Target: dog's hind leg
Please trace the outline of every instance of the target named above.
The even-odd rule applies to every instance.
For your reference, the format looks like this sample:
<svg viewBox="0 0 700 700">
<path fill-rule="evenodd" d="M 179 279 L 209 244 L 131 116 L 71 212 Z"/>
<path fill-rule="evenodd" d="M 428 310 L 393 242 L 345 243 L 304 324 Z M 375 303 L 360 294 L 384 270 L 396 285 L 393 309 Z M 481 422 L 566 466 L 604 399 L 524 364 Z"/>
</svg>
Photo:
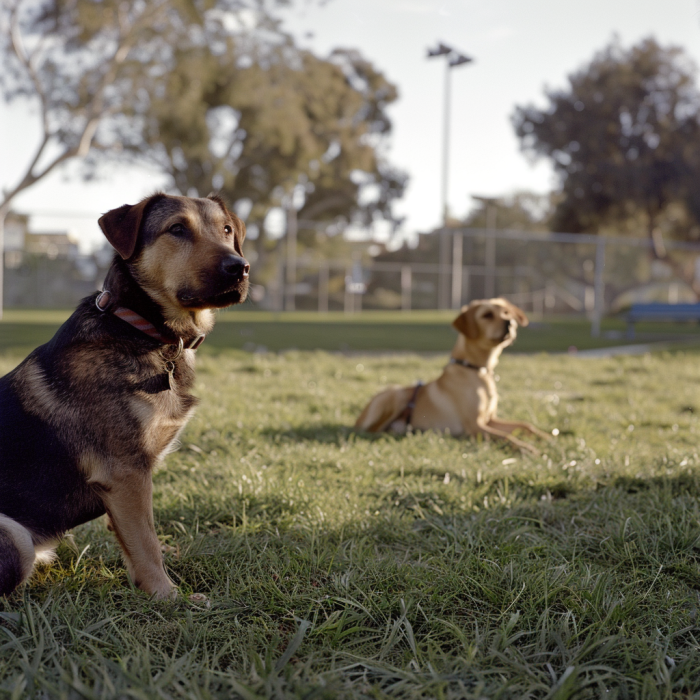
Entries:
<svg viewBox="0 0 700 700">
<path fill-rule="evenodd" d="M 370 432 L 379 432 L 389 421 L 393 413 L 381 395 L 372 399 L 362 412 L 356 421 L 355 425 L 355 429 Z"/>
<path fill-rule="evenodd" d="M 384 432 L 398 418 L 408 402 L 412 389 L 407 387 L 399 389 L 389 389 L 375 396 L 367 405 L 355 423 L 355 429 L 370 432 Z"/>
<path fill-rule="evenodd" d="M 24 527 L 16 521 L 0 513 L 0 595 L 7 595 L 30 577 L 35 559 L 35 553 L 31 533 Z"/>
<path fill-rule="evenodd" d="M 485 435 L 495 437 L 510 443 L 513 446 L 518 448 L 522 451 L 535 455 L 539 455 L 540 453 L 536 448 L 504 431 L 494 428 L 489 425 L 479 425 L 478 430 Z"/>
<path fill-rule="evenodd" d="M 552 436 L 537 428 L 529 423 L 521 421 L 507 421 L 496 418 L 492 418 L 488 423 L 489 426 L 499 430 L 510 434 L 515 430 L 521 430 L 544 440 L 551 441 Z"/>
</svg>

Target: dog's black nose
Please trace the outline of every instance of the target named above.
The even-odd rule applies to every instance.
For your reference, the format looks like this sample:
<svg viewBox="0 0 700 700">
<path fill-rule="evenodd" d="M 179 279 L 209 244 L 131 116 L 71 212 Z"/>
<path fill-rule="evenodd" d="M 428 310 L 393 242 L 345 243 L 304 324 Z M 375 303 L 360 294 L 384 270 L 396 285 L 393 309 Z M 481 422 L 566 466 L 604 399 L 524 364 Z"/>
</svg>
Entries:
<svg viewBox="0 0 700 700">
<path fill-rule="evenodd" d="M 223 257 L 221 264 L 221 270 L 227 276 L 244 278 L 249 276 L 250 264 L 243 258 L 236 255 L 231 254 Z"/>
</svg>

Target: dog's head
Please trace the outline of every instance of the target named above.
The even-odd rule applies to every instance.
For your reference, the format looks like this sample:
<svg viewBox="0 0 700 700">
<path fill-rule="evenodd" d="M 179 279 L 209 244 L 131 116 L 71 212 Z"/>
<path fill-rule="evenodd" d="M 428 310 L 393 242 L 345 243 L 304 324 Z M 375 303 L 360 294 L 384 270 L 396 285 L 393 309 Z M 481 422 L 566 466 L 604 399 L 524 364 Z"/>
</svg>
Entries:
<svg viewBox="0 0 700 700">
<path fill-rule="evenodd" d="M 529 322 L 524 312 L 513 304 L 502 298 L 495 298 L 486 300 L 474 300 L 467 306 L 462 307 L 460 315 L 453 321 L 453 325 L 459 333 L 465 336 L 467 340 L 491 347 L 506 346 L 512 343 L 516 339 L 518 325 L 525 327 Z"/>
<path fill-rule="evenodd" d="M 124 261 L 141 288 L 169 313 L 185 312 L 224 307 L 244 301 L 247 295 L 249 266 L 242 253 L 242 243 L 245 236 L 245 225 L 236 215 L 230 212 L 219 197 L 193 198 L 158 193 L 134 205 L 125 205 L 104 214 L 98 222 L 106 237 Z"/>
</svg>

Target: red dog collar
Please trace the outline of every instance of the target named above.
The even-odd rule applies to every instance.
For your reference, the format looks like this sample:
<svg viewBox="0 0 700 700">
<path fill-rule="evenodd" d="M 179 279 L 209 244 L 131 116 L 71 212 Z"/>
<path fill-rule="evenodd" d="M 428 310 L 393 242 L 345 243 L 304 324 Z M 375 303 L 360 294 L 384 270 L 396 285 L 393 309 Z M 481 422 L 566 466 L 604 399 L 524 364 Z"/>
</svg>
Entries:
<svg viewBox="0 0 700 700">
<path fill-rule="evenodd" d="M 182 348 L 196 350 L 206 337 L 204 334 L 195 337 L 189 344 L 185 345 L 183 339 L 173 340 L 162 335 L 155 327 L 152 323 L 135 312 L 125 307 L 117 307 L 112 310 L 113 314 L 150 337 L 164 344 L 174 345 L 178 345 Z M 107 310 L 111 298 L 111 294 L 107 289 L 100 293 L 96 299 L 96 305 L 99 310 L 103 312 Z"/>
</svg>

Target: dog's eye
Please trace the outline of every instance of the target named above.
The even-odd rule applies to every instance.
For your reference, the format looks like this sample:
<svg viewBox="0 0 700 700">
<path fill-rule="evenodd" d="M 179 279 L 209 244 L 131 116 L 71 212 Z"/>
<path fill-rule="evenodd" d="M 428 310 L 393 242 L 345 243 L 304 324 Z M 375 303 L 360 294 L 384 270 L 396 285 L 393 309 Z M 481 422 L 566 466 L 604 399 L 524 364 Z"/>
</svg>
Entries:
<svg viewBox="0 0 700 700">
<path fill-rule="evenodd" d="M 488 319 L 493 319 L 494 317 L 494 316 L 493 312 L 490 311 L 483 314 L 483 318 Z"/>
<path fill-rule="evenodd" d="M 224 232 L 228 235 L 232 234 L 233 232 L 233 230 L 231 226 L 229 225 L 225 225 L 224 230 Z"/>
<path fill-rule="evenodd" d="M 186 234 L 187 230 L 184 225 L 180 224 L 181 223 L 176 223 L 171 226 L 168 230 L 172 235 L 178 236 L 182 236 Z"/>
</svg>

